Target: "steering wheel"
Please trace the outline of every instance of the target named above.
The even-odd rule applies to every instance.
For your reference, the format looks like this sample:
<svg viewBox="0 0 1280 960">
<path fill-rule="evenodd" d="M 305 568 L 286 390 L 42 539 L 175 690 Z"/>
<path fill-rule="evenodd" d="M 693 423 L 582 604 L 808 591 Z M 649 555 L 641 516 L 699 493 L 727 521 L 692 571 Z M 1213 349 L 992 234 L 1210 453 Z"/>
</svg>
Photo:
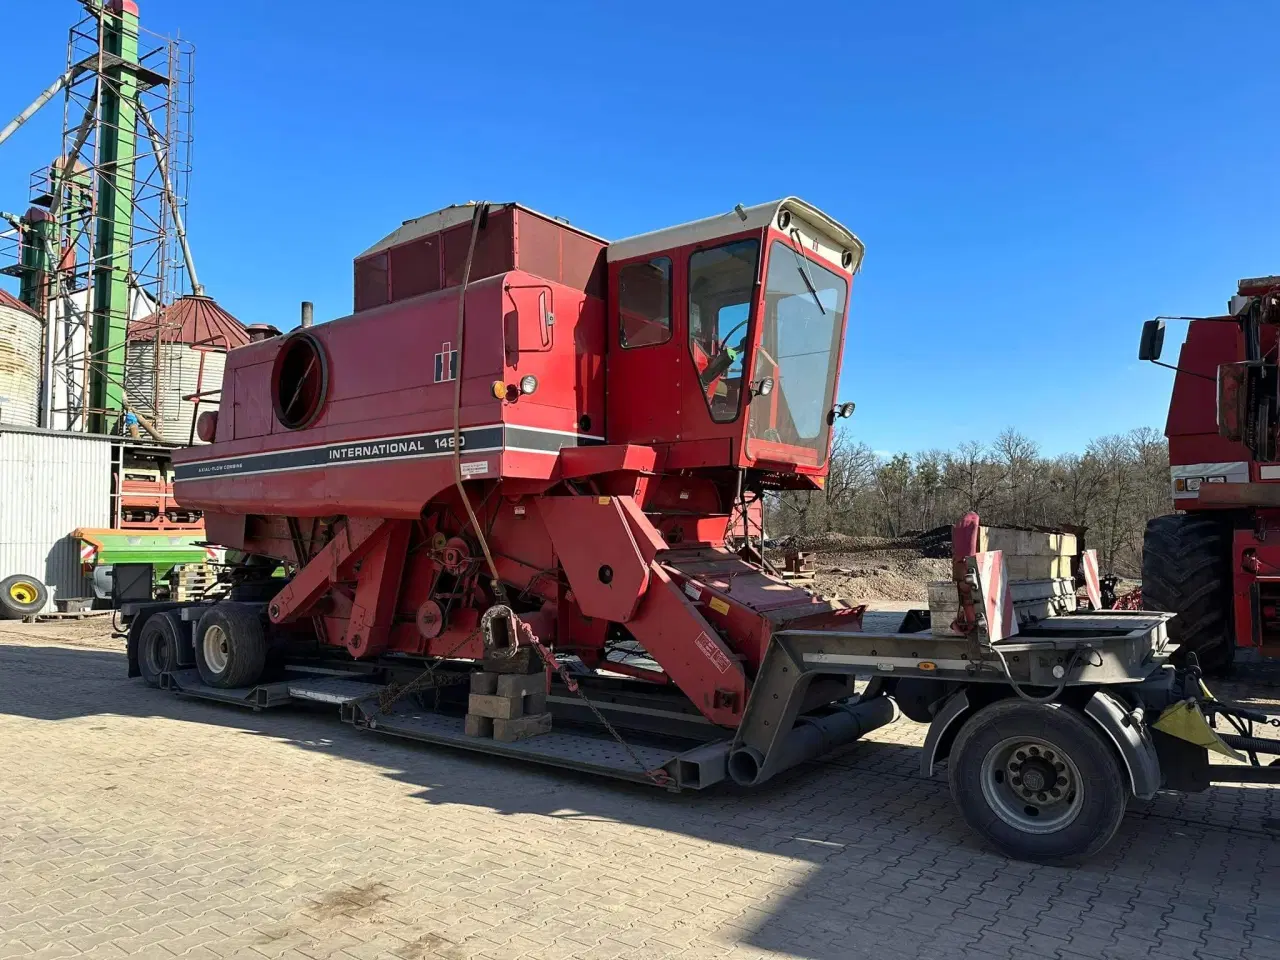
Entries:
<svg viewBox="0 0 1280 960">
<path fill-rule="evenodd" d="M 709 361 L 707 366 L 700 375 L 699 379 L 704 388 L 708 387 L 725 373 L 739 357 L 746 343 L 745 335 L 739 342 L 736 348 L 722 347 Z"/>
<path fill-rule="evenodd" d="M 701 374 L 699 379 L 704 388 L 708 387 L 728 370 L 741 353 L 748 337 L 744 336 L 734 348 L 725 346 L 734 334 L 746 327 L 750 320 L 749 316 L 733 327 L 719 340 L 720 346 L 716 353 L 709 358 L 708 364 Z"/>
</svg>

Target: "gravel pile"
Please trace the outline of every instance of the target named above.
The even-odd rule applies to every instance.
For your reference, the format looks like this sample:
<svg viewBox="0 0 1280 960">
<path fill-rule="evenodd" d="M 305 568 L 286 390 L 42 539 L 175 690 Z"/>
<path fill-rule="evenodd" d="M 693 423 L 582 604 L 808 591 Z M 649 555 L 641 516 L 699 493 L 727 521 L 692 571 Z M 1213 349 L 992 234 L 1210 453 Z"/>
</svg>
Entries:
<svg viewBox="0 0 1280 960">
<path fill-rule="evenodd" d="M 776 549 L 769 551 L 770 559 L 780 565 L 786 553 L 795 550 L 809 552 L 809 564 L 815 572 L 814 589 L 821 594 L 855 602 L 875 600 L 917 601 L 924 605 L 927 601 L 927 584 L 931 581 L 949 578 L 951 574 L 950 551 L 950 526 L 898 538 L 858 537 L 837 533 L 788 537 L 776 544 Z"/>
</svg>

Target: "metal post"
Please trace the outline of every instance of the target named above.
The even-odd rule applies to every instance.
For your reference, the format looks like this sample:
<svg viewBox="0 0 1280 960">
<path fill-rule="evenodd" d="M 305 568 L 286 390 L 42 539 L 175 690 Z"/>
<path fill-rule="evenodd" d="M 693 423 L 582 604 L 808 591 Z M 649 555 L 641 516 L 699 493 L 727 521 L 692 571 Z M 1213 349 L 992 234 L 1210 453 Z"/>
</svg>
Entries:
<svg viewBox="0 0 1280 960">
<path fill-rule="evenodd" d="M 313 323 L 313 318 L 314 310 L 313 303 L 309 301 L 302 301 L 301 306 L 301 314 L 300 323 L 301 327 L 306 328 L 311 327 Z"/>
<path fill-rule="evenodd" d="M 95 245 L 94 308 L 90 374 L 91 431 L 110 432 L 110 415 L 125 409 L 123 388 L 129 298 L 129 280 L 134 215 L 137 130 L 139 17 L 137 4 L 131 0 L 121 0 L 102 10 L 103 50 L 119 59 L 105 69 L 101 84 L 100 177 Z"/>
</svg>

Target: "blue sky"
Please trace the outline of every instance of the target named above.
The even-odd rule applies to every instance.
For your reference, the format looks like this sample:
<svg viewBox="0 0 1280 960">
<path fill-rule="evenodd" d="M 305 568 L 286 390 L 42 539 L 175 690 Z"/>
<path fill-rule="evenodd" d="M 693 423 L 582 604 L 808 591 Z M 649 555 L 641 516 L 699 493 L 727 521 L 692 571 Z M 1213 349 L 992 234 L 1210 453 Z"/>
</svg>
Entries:
<svg viewBox="0 0 1280 960">
<path fill-rule="evenodd" d="M 1280 27 L 1280 6 L 1255 3 L 751 3 L 650 6 L 633 4 L 287 0 L 258 4 L 141 0 L 144 25 L 196 43 L 195 163 L 188 220 L 202 279 L 212 294 L 245 322 L 293 323 L 300 299 L 313 299 L 320 320 L 350 311 L 352 256 L 407 218 L 468 199 L 518 200 L 612 239 L 794 193 L 819 206 L 860 234 L 869 251 L 854 292 L 840 398 L 857 401 L 854 435 L 877 449 L 920 449 L 991 437 L 1010 424 L 1038 440 L 1049 454 L 1079 448 L 1091 437 L 1143 425 L 1162 427 L 1172 375 L 1134 360 L 1141 321 L 1153 315 L 1220 313 L 1238 277 L 1280 272 L 1280 128 L 1274 122 L 1280 66 L 1256 46 Z M 0 1 L 23 42 L 6 45 L 0 115 L 16 114 L 62 67 L 66 30 L 81 9 L 74 0 Z M 23 209 L 28 173 L 55 151 L 61 111 L 50 108 L 0 148 L 0 209 Z M 1172 328 L 1166 360 L 1182 337 Z"/>
</svg>

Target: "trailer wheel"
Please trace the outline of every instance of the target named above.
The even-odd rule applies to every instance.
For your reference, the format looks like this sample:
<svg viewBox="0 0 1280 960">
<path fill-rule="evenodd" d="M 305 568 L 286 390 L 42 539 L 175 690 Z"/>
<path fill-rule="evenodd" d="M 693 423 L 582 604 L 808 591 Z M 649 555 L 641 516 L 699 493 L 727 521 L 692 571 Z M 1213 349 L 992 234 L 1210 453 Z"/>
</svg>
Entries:
<svg viewBox="0 0 1280 960">
<path fill-rule="evenodd" d="M 968 824 L 1007 856 L 1041 863 L 1067 864 L 1084 860 L 1100 851 L 1113 838 L 1121 823 L 1127 802 L 1127 780 L 1113 752 L 1082 714 L 1062 704 L 1039 704 L 1015 699 L 999 701 L 977 712 L 962 727 L 950 752 L 949 777 L 952 795 Z"/>
<path fill-rule="evenodd" d="M 201 618 L 197 627 L 194 645 L 196 665 L 202 679 L 208 685 L 221 688 L 253 686 L 259 679 L 264 669 L 267 652 L 267 643 L 260 617 L 254 608 L 231 603 L 215 603 Z"/>
<path fill-rule="evenodd" d="M 48 601 L 48 589 L 38 578 L 23 574 L 18 574 L 0 580 L 0 619 L 19 620 L 38 613 L 44 608 Z"/>
<path fill-rule="evenodd" d="M 1226 528 L 1219 520 L 1191 514 L 1156 517 L 1148 522 L 1144 538 L 1142 568 L 1143 603 L 1146 608 L 1178 614 L 1168 625 L 1170 639 L 1180 645 L 1173 658 L 1180 666 L 1189 652 L 1194 652 L 1203 670 L 1218 673 L 1229 668 L 1234 658 L 1234 640 L 1231 629 L 1231 585 Z"/>
<path fill-rule="evenodd" d="M 139 634 L 138 649 L 138 666 L 142 678 L 147 685 L 159 688 L 161 675 L 177 668 L 177 647 L 179 641 L 173 621 L 162 613 L 156 613 L 147 618 Z"/>
</svg>

